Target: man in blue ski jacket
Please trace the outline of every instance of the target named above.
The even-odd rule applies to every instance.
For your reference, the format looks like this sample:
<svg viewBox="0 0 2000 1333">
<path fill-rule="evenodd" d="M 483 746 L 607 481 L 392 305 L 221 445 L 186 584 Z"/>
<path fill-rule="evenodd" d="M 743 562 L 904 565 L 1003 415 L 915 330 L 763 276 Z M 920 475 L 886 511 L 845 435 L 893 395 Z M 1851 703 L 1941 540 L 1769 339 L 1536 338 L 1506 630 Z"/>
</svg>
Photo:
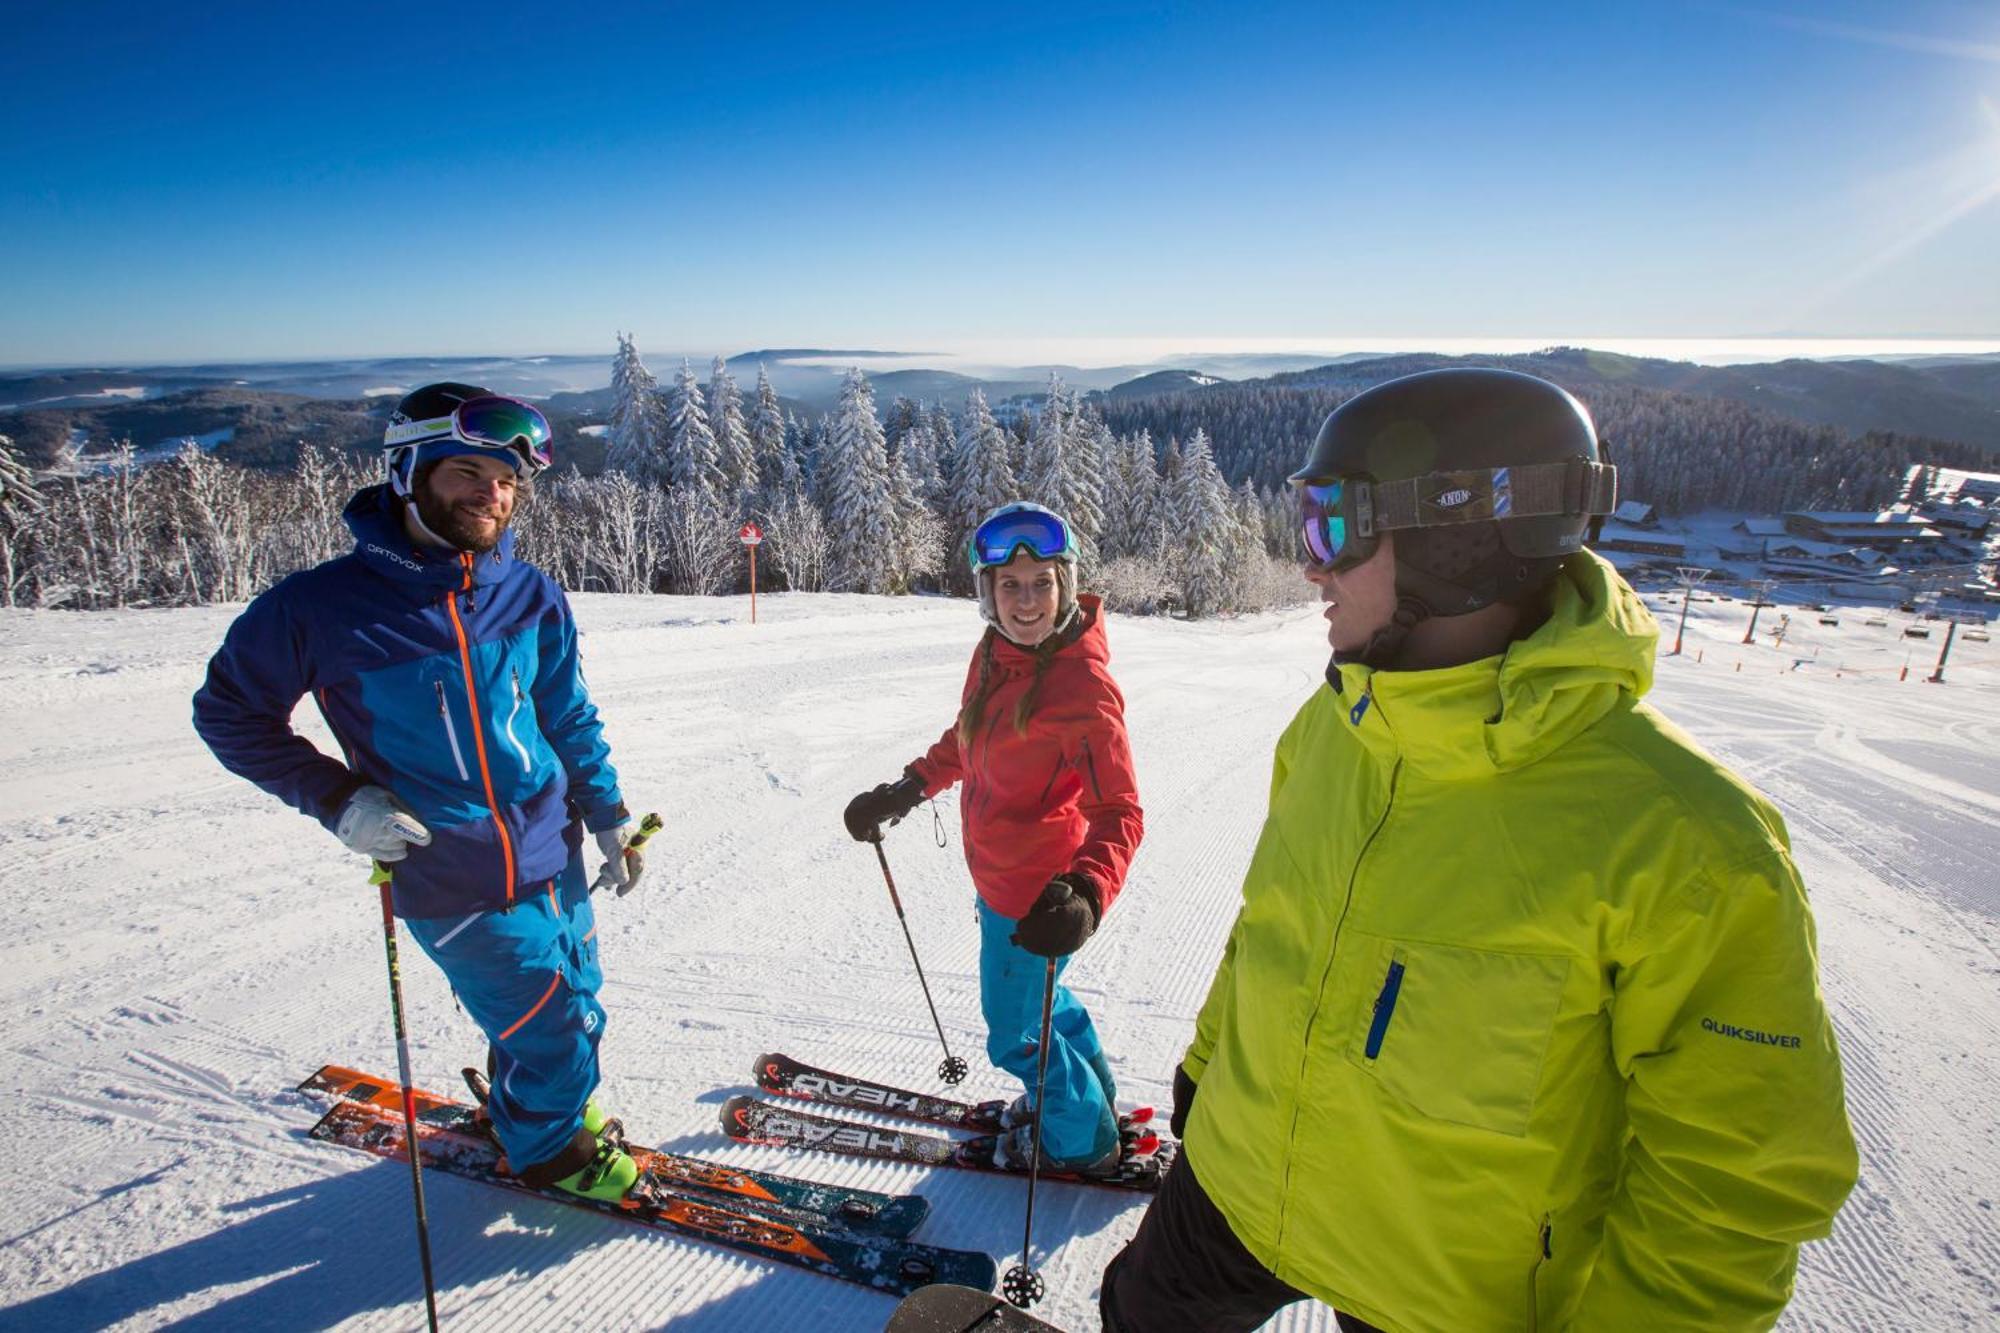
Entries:
<svg viewBox="0 0 2000 1333">
<path fill-rule="evenodd" d="M 344 509 L 355 551 L 287 578 L 254 600 L 231 626 L 194 701 L 194 727 L 226 767 L 319 821 L 349 848 L 391 868 L 393 907 L 487 1035 L 493 1079 L 488 1112 L 511 1167 L 526 1181 L 607 1200 L 623 1196 L 637 1172 L 591 1095 L 599 1080 L 597 1051 L 604 1024 L 591 889 L 610 886 L 623 896 L 642 870 L 600 721 L 581 677 L 573 616 L 562 592 L 546 574 L 515 558 L 510 524 L 517 496 L 550 460 L 550 426 L 534 406 L 468 385 L 440 382 L 405 396 L 384 431 L 388 480 L 360 490 Z M 310 693 L 345 754 L 336 761 L 290 729 L 293 707 Z M 595 884 L 586 883 L 580 847 L 587 830 L 606 858 Z"/>
</svg>

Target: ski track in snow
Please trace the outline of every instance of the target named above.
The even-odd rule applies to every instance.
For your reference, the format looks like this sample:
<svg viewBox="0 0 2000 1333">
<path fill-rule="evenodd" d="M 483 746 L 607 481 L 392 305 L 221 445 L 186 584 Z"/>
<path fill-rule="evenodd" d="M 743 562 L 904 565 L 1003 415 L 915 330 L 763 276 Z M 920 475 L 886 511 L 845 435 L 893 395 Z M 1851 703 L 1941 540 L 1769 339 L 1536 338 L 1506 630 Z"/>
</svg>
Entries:
<svg viewBox="0 0 2000 1333">
<path fill-rule="evenodd" d="M 10 929 L 0 947 L 0 1130 L 10 1215 L 0 1227 L 0 1328 L 411 1328 L 421 1317 L 406 1168 L 307 1140 L 321 1107 L 289 1089 L 324 1061 L 394 1072 L 380 932 L 363 865 L 313 825 L 219 769 L 188 727 L 188 698 L 235 607 L 74 615 L 0 611 L 0 868 L 12 886 Z M 844 837 L 838 815 L 851 793 L 892 777 L 949 722 L 979 625 L 964 602 L 832 596 L 763 598 L 754 628 L 741 600 L 579 596 L 587 670 L 632 801 L 666 817 L 639 894 L 599 904 L 606 979 L 605 1100 L 647 1137 L 677 1151 L 933 1199 L 922 1239 L 1017 1260 L 1023 1186 L 991 1177 L 734 1145 L 718 1133 L 716 1112 L 767 1048 L 916 1087 L 936 1087 L 937 1043 L 873 857 Z M 1863 1177 L 1830 1239 L 1807 1247 L 1785 1329 L 1982 1329 L 2000 1321 L 2000 1075 L 1992 1058 L 2000 1021 L 2000 659 L 1957 649 L 1948 688 L 1894 680 L 1905 650 L 1892 629 L 1846 628 L 1785 652 L 1742 645 L 1735 606 L 1696 604 L 1685 657 L 1661 657 L 1654 701 L 1782 806 L 1816 908 L 1825 987 L 1840 1034 Z M 1126 693 L 1148 829 L 1125 899 L 1067 976 L 1098 1018 L 1126 1101 L 1161 1106 L 1226 935 L 1263 813 L 1272 745 L 1325 666 L 1318 619 L 1296 612 L 1215 624 L 1113 620 L 1114 669 Z M 444 1322 L 461 1328 L 879 1329 L 893 1302 L 861 1288 L 435 1175 L 426 1186 Z M 891 834 L 886 848 L 952 1047 L 975 1065 L 967 1096 L 1012 1095 L 982 1056 L 972 904 L 949 793 L 941 849 L 925 806 Z M 1039 1314 L 1071 1329 L 1094 1328 L 1099 1272 L 1137 1224 L 1142 1198 L 1054 1185 L 1039 1194 L 1035 1261 L 1050 1285 Z M 445 1093 L 482 1050 L 478 1033 L 405 933 L 405 987 L 418 1081 Z M 1276 1330 L 1332 1330 L 1330 1312 L 1306 1302 L 1273 1319 Z M 330 749 L 316 714 L 301 710 L 299 729 Z"/>
</svg>

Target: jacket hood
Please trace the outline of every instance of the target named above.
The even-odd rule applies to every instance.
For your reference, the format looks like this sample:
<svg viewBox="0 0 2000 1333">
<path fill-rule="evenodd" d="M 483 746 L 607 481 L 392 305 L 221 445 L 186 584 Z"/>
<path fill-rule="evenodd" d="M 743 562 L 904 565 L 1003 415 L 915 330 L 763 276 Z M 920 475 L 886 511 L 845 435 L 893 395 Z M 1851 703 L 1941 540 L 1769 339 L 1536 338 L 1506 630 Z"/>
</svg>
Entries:
<svg viewBox="0 0 2000 1333">
<path fill-rule="evenodd" d="M 464 586 L 466 574 L 463 552 L 412 541 L 403 526 L 403 503 L 386 482 L 358 490 L 343 510 L 343 518 L 356 540 L 356 555 L 373 570 L 395 581 L 445 589 Z M 499 582 L 513 561 L 514 534 L 510 527 L 493 550 L 472 556 L 471 584 L 478 589 Z"/>
<path fill-rule="evenodd" d="M 1110 657 L 1101 598 L 1093 594 L 1079 594 L 1076 618 L 1072 625 L 1057 634 L 1069 641 L 1054 649 L 1054 654 L 1064 659 L 1108 664 Z M 1020 646 L 995 629 L 990 631 L 994 638 L 994 663 L 996 668 L 1009 672 L 1032 671 L 1037 650 Z"/>
<path fill-rule="evenodd" d="M 1619 706 L 1629 706 L 1650 689 L 1659 627 L 1641 600 L 1608 563 L 1587 550 L 1566 560 L 1552 587 L 1549 617 L 1538 629 L 1497 656 L 1433 671 L 1393 671 L 1342 662 L 1337 668 L 1341 694 L 1351 702 L 1347 719 L 1367 746 L 1387 763 L 1399 758 L 1437 777 L 1471 778 L 1519 768 L 1543 758 Z"/>
</svg>

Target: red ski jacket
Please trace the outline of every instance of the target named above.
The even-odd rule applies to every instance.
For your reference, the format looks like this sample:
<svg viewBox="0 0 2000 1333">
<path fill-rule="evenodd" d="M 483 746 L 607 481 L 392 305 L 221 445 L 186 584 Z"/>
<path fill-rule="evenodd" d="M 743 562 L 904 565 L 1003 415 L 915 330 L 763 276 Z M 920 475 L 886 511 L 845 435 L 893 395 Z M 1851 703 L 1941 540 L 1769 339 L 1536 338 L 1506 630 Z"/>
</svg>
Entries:
<svg viewBox="0 0 2000 1333">
<path fill-rule="evenodd" d="M 1105 912 L 1119 892 L 1143 833 L 1143 820 L 1123 715 L 1124 699 L 1108 670 L 1109 654 L 1100 599 L 1080 596 L 1081 634 L 1050 657 L 1024 734 L 1015 729 L 1013 713 L 1034 679 L 1035 655 L 996 633 L 989 636 L 994 685 L 973 741 L 961 748 L 954 725 L 910 768 L 923 780 L 927 797 L 960 781 L 963 841 L 970 874 L 981 897 L 992 910 L 1016 920 L 1025 914 L 1055 874 L 1079 873 L 1090 877 Z M 983 640 L 970 665 L 961 703 L 976 691 L 988 642 Z"/>
</svg>

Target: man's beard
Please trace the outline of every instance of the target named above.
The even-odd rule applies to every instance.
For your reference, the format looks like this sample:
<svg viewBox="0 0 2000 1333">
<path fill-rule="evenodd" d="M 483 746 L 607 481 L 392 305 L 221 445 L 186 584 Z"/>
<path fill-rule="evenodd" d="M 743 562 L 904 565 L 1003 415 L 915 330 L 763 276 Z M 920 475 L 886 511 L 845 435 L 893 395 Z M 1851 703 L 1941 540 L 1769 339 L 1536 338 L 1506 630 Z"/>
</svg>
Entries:
<svg viewBox="0 0 2000 1333">
<path fill-rule="evenodd" d="M 488 514 L 497 519 L 489 529 L 478 519 L 448 507 L 437 497 L 427 483 L 417 486 L 413 492 L 419 518 L 426 528 L 455 548 L 481 554 L 493 549 L 509 526 L 512 516 L 511 510 L 503 517 L 489 509 Z"/>
</svg>

